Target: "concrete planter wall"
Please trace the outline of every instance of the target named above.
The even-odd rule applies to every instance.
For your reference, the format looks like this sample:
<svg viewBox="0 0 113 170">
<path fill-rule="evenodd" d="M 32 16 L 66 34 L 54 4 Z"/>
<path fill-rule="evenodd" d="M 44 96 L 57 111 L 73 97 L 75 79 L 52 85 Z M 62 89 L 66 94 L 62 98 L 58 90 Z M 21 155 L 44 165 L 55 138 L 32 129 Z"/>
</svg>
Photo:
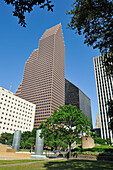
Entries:
<svg viewBox="0 0 113 170">
<path fill-rule="evenodd" d="M 93 155 L 84 155 L 78 154 L 80 155 L 75 155 L 74 157 L 79 159 L 83 159 L 86 160 L 84 159 L 89 160 L 102 160 L 109 161 L 113 161 L 113 156 L 106 156 L 102 155 L 104 156 L 100 155 L 97 156 Z"/>
</svg>

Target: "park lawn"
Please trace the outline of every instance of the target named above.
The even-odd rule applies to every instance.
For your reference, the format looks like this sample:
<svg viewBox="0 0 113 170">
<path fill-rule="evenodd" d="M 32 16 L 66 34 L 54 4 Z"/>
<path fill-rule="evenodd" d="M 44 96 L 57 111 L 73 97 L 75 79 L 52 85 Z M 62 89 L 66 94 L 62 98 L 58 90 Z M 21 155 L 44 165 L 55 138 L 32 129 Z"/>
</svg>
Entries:
<svg viewBox="0 0 113 170">
<path fill-rule="evenodd" d="M 19 151 L 28 152 L 31 150 L 29 149 L 19 149 Z"/>
<path fill-rule="evenodd" d="M 104 145 L 97 145 L 93 148 L 98 148 L 109 149 L 113 149 L 113 146 L 110 146 L 106 144 Z"/>
<path fill-rule="evenodd" d="M 29 162 L 42 161 L 44 160 L 40 160 L 34 159 L 36 160 L 29 159 L 25 159 L 27 160 L 0 160 L 0 165 L 4 165 L 13 164 L 24 163 Z"/>
<path fill-rule="evenodd" d="M 62 160 L 58 161 L 54 161 L 48 162 L 36 163 L 28 165 L 23 165 L 11 167 L 6 167 L 0 168 L 0 170 L 66 170 L 64 169 L 69 170 L 73 170 L 75 169 L 80 170 L 84 169 L 85 170 L 102 170 L 100 169 L 105 170 L 109 170 L 113 169 L 113 163 L 111 162 L 99 161 L 95 161 L 79 160 Z"/>
</svg>

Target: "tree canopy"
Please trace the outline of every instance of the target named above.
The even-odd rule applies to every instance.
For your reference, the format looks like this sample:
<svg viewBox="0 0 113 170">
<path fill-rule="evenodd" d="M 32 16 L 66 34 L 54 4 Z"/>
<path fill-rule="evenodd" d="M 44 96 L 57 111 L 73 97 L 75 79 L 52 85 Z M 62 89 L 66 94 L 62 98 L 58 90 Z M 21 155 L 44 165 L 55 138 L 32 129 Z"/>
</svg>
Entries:
<svg viewBox="0 0 113 170">
<path fill-rule="evenodd" d="M 36 134 L 37 128 L 35 128 L 30 132 L 31 131 L 26 131 L 21 134 L 21 140 L 20 147 L 23 148 L 30 148 L 31 146 L 31 151 L 33 147 L 34 147 L 36 139 Z"/>
<path fill-rule="evenodd" d="M 31 153 L 32 151 L 36 141 L 36 137 L 30 137 L 26 140 L 25 144 L 28 149 L 30 146 L 31 149 Z"/>
<path fill-rule="evenodd" d="M 71 157 L 71 144 L 79 137 L 85 132 L 87 136 L 90 133 L 91 123 L 88 119 L 87 116 L 84 115 L 81 110 L 77 109 L 77 107 L 76 106 L 68 105 L 64 105 L 66 106 L 61 106 L 59 107 L 59 111 L 55 110 L 53 114 L 50 118 L 48 118 L 46 122 L 42 122 L 39 128 L 42 129 L 41 137 L 44 136 L 44 140 L 48 141 L 47 142 L 47 145 L 51 146 L 50 143 L 51 140 L 53 144 L 59 144 L 61 145 L 62 144 L 69 145 L 69 157 Z M 55 145 L 53 145 L 54 148 Z"/>
<path fill-rule="evenodd" d="M 67 14 L 72 15 L 71 20 L 68 26 L 70 28 L 80 35 L 80 34 L 84 34 L 85 38 L 84 43 L 85 43 L 89 46 L 93 46 L 94 49 L 97 48 L 99 49 L 102 55 L 104 55 L 103 59 L 103 63 L 107 74 L 112 76 L 113 72 L 113 0 L 75 0 L 73 4 L 73 8 L 72 10 L 67 12 Z M 29 13 L 33 10 L 33 6 L 37 5 L 41 8 L 47 7 L 49 12 L 49 10 L 53 11 L 53 9 L 54 5 L 48 0 L 4 0 L 7 4 L 11 4 L 15 8 L 13 12 L 13 15 L 18 17 L 19 19 L 19 24 L 21 24 L 21 26 L 26 27 L 25 17 L 25 13 L 28 12 Z"/>
<path fill-rule="evenodd" d="M 13 12 L 13 16 L 14 16 L 18 17 L 19 21 L 19 24 L 21 24 L 21 26 L 26 27 L 25 17 L 25 13 L 27 12 L 29 13 L 33 10 L 33 6 L 38 5 L 39 5 L 40 8 L 44 8 L 46 5 L 48 9 L 49 12 L 49 10 L 53 11 L 53 6 L 55 5 L 51 4 L 51 1 L 47 0 L 4 0 L 7 4 L 11 4 L 15 8 Z"/>
<path fill-rule="evenodd" d="M 99 49 L 102 55 L 104 55 L 104 60 L 103 62 L 106 69 L 107 74 L 113 74 L 113 1 L 111 0 L 75 0 L 73 4 L 73 8 L 72 10 L 67 12 L 67 14 L 72 15 L 71 20 L 68 26 L 70 28 L 80 35 L 84 33 L 85 37 L 84 43 L 88 45 L 89 46 L 93 46 L 94 49 L 97 48 Z"/>
<path fill-rule="evenodd" d="M 31 148 L 31 150 L 32 150 L 35 144 L 36 138 L 36 134 L 37 128 L 35 128 L 30 132 L 31 131 L 26 131 L 21 134 L 21 140 L 20 147 L 23 148 L 27 148 L 27 149 Z M 2 133 L 0 137 L 0 143 L 8 145 L 12 145 L 13 141 L 13 138 L 14 134 L 8 133 Z"/>
<path fill-rule="evenodd" d="M 12 145 L 13 139 L 13 134 L 9 133 L 2 133 L 0 137 L 0 143 L 8 145 Z"/>
<path fill-rule="evenodd" d="M 113 100 L 108 101 L 108 105 L 107 103 L 108 107 L 108 112 L 107 112 L 110 118 L 109 127 L 113 132 Z"/>
</svg>

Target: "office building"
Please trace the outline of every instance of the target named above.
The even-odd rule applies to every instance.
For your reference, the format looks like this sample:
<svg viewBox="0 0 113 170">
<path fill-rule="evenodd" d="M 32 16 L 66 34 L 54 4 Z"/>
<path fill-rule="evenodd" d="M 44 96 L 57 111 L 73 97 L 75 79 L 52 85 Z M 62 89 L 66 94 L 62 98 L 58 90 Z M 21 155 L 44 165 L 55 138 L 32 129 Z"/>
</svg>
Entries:
<svg viewBox="0 0 113 170">
<path fill-rule="evenodd" d="M 92 129 L 92 132 L 96 132 L 98 137 L 101 137 L 101 125 L 100 118 L 100 114 L 97 114 L 96 117 L 96 128 Z"/>
<path fill-rule="evenodd" d="M 77 87 L 69 81 L 66 79 L 65 80 L 65 105 L 69 105 L 70 104 L 74 106 L 77 106 L 78 109 L 82 110 L 82 111 L 88 118 L 92 123 L 91 105 L 91 103 L 89 98 Z"/>
<path fill-rule="evenodd" d="M 110 138 L 113 142 L 112 134 L 113 136 L 112 132 L 113 133 L 109 128 L 108 126 L 110 119 L 108 116 L 107 111 L 108 110 L 107 103 L 110 99 L 113 99 L 113 77 L 110 77 L 106 76 L 105 71 L 102 64 L 102 60 L 101 56 L 98 56 L 93 58 L 94 64 L 95 77 L 96 83 L 97 94 L 98 102 L 99 112 L 100 116 L 101 128 L 101 136 L 103 139 Z"/>
<path fill-rule="evenodd" d="M 5 88 L 0 87 L 0 134 L 3 133 L 7 132 L 8 133 L 14 133 L 14 131 L 19 130 L 22 132 L 27 131 L 32 131 L 34 123 L 35 109 L 35 104 L 32 104 L 32 103 L 18 97 L 12 94 L 14 93 L 10 91 L 5 89 Z"/>
<path fill-rule="evenodd" d="M 96 121 L 96 128 L 101 128 L 100 118 L 100 114 L 95 115 L 97 116 Z"/>
<path fill-rule="evenodd" d="M 32 55 L 30 57 L 26 63 L 22 82 L 17 90 L 15 95 L 27 100 L 35 104 L 36 104 L 35 120 L 34 125 L 35 128 L 39 126 L 41 122 L 46 121 L 47 118 L 51 116 L 51 115 L 54 111 L 54 109 L 59 109 L 60 104 L 61 105 L 65 105 L 65 50 L 64 39 L 63 37 L 61 24 L 59 24 L 45 31 L 39 42 L 39 48 L 33 51 Z"/>
</svg>

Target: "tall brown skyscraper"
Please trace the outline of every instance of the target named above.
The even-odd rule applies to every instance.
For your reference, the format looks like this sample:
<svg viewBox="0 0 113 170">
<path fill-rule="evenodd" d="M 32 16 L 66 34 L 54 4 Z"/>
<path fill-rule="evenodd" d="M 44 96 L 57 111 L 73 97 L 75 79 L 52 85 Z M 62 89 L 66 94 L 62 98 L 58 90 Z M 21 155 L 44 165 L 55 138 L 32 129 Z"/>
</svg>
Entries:
<svg viewBox="0 0 113 170">
<path fill-rule="evenodd" d="M 39 48 L 33 51 L 33 52 L 28 60 L 25 65 L 25 68 L 22 82 L 17 90 L 15 95 L 16 95 L 33 103 L 36 104 L 36 108 L 35 119 L 34 127 L 38 127 L 42 121 L 45 121 L 47 117 L 50 117 L 54 110 L 59 108 L 59 105 L 65 105 L 65 50 L 64 39 L 63 37 L 61 24 L 59 24 L 47 30 L 46 30 L 39 42 Z"/>
</svg>

